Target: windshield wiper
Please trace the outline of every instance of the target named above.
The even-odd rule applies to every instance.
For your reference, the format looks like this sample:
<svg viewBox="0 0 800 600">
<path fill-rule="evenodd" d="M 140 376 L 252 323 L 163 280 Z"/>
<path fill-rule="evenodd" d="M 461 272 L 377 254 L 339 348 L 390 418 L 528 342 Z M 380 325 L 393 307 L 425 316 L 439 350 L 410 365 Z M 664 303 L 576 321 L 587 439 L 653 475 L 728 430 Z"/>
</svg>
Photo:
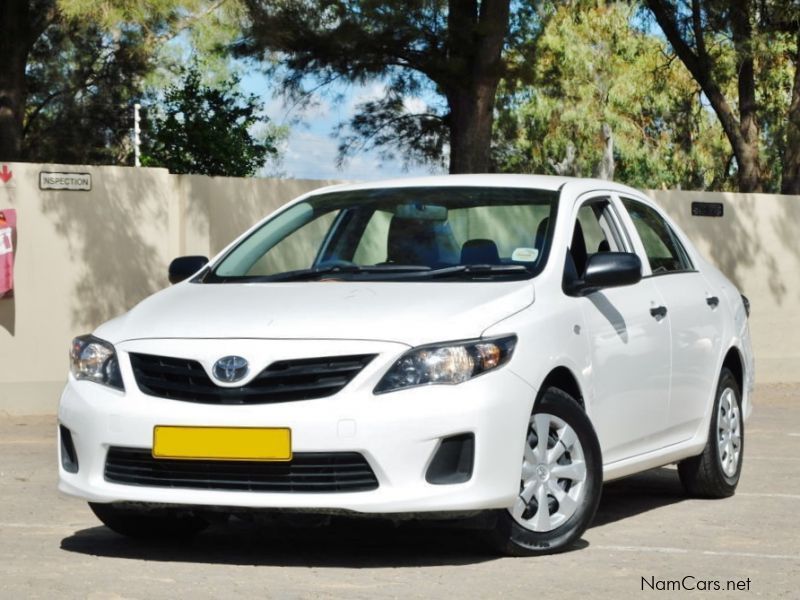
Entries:
<svg viewBox="0 0 800 600">
<path fill-rule="evenodd" d="M 517 279 L 527 277 L 530 273 L 526 267 L 516 264 L 505 265 L 501 264 L 489 264 L 455 265 L 433 269 L 429 267 L 420 265 L 390 265 L 361 266 L 346 264 L 348 265 L 335 265 L 307 270 L 308 273 L 297 272 L 276 275 L 271 281 L 304 280 L 332 274 L 378 274 L 389 277 L 393 280 L 422 280 L 456 278 L 499 278 L 503 277 Z M 287 275 L 286 279 L 280 275 Z"/>
<path fill-rule="evenodd" d="M 225 277 L 214 282 L 221 283 L 250 283 L 269 282 L 310 281 L 340 276 L 366 276 L 364 280 L 372 279 L 370 275 L 378 276 L 377 279 L 397 281 L 408 280 L 422 280 L 456 278 L 512 278 L 517 279 L 529 276 L 529 272 L 523 265 L 496 265 L 488 264 L 466 265 L 456 265 L 434 269 L 423 265 L 402 265 L 390 264 L 361 266 L 350 263 L 338 263 L 303 269 L 288 271 L 272 275 Z"/>
<path fill-rule="evenodd" d="M 471 265 L 458 265 L 436 269 L 426 272 L 417 275 L 421 278 L 433 278 L 437 279 L 451 277 L 501 277 L 503 276 L 516 278 L 528 276 L 530 273 L 525 266 L 516 264 L 505 265 L 501 264 L 475 264 Z"/>
<path fill-rule="evenodd" d="M 292 271 L 266 276 L 241 278 L 242 281 L 273 282 L 314 280 L 328 276 L 345 275 L 376 274 L 399 274 L 423 272 L 431 271 L 429 267 L 421 265 L 396 265 L 392 264 L 380 265 L 361 266 L 354 264 L 333 264 Z"/>
</svg>

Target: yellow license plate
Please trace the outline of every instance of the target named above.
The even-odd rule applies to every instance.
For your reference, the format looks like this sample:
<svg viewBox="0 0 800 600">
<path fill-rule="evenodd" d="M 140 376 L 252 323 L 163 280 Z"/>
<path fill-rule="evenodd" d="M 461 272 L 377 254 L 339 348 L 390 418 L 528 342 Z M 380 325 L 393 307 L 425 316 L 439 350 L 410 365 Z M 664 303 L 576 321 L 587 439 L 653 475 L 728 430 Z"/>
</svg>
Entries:
<svg viewBox="0 0 800 600">
<path fill-rule="evenodd" d="M 154 458 L 162 458 L 196 460 L 284 461 L 289 461 L 292 457 L 291 432 L 288 428 L 211 427 L 165 426 L 154 427 L 152 454 Z"/>
</svg>

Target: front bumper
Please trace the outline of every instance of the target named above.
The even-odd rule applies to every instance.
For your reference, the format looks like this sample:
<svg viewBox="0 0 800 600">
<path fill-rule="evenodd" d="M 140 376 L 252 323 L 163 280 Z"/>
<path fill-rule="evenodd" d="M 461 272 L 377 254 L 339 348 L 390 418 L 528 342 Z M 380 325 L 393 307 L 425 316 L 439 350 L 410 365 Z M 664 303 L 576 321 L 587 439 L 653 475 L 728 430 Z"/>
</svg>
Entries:
<svg viewBox="0 0 800 600">
<path fill-rule="evenodd" d="M 320 510 L 342 510 L 369 513 L 402 513 L 476 510 L 509 507 L 518 493 L 523 445 L 535 391 L 507 366 L 457 386 L 428 386 L 374 396 L 371 391 L 391 363 L 408 348 L 400 344 L 357 342 L 359 352 L 375 352 L 379 356 L 338 394 L 322 399 L 255 405 L 219 406 L 157 398 L 141 393 L 134 380 L 125 351 L 161 353 L 176 356 L 185 355 L 178 341 L 162 344 L 141 342 L 123 344 L 117 348 L 126 388 L 125 394 L 94 383 L 69 379 L 60 401 L 59 422 L 70 431 L 79 465 L 78 473 L 67 472 L 59 462 L 59 490 L 92 502 L 135 502 L 191 505 Z M 113 483 L 103 478 L 108 447 L 151 448 L 155 425 L 251 427 L 290 427 L 294 452 L 359 452 L 366 458 L 379 482 L 378 488 L 370 491 L 317 493 L 229 491 L 159 487 Z M 465 483 L 439 485 L 426 482 L 426 472 L 442 438 L 471 433 L 475 438 L 473 474 Z M 326 351 L 330 341 L 298 342 L 292 352 L 321 356 L 350 352 L 338 342 L 336 352 Z M 210 349 L 214 340 L 200 342 L 199 355 L 222 356 L 228 349 Z M 251 356 L 257 354 L 259 342 L 249 340 Z M 314 348 L 312 353 L 302 347 L 302 343 Z M 277 342 L 260 342 L 273 348 Z"/>
</svg>

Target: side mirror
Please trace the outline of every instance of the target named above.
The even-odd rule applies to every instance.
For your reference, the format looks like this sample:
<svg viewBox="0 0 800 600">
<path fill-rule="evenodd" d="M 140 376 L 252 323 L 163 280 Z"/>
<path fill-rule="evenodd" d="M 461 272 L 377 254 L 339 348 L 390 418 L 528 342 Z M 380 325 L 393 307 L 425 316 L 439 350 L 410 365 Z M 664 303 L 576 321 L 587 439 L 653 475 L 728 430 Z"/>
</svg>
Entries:
<svg viewBox="0 0 800 600">
<path fill-rule="evenodd" d="M 176 258 L 170 263 L 168 271 L 168 277 L 171 284 L 177 283 L 186 279 L 204 267 L 208 262 L 208 258 L 204 256 L 185 256 Z"/>
<path fill-rule="evenodd" d="M 636 254 L 620 252 L 602 252 L 591 255 L 588 259 L 583 279 L 576 279 L 569 285 L 568 294 L 584 296 L 604 288 L 625 286 L 637 283 L 641 280 L 642 268 L 641 260 Z"/>
</svg>

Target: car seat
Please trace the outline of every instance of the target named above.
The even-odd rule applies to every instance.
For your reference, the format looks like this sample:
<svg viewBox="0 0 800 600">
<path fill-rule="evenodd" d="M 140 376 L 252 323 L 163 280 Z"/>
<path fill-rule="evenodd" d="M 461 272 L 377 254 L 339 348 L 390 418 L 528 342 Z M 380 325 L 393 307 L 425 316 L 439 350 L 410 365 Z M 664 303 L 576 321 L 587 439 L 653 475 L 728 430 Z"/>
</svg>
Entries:
<svg viewBox="0 0 800 600">
<path fill-rule="evenodd" d="M 539 255 L 542 252 L 549 223 L 550 219 L 549 217 L 545 217 L 545 218 L 541 220 L 537 228 L 534 239 L 534 248 L 538 251 Z"/>
<path fill-rule="evenodd" d="M 461 252 L 460 263 L 466 265 L 485 264 L 494 265 L 501 263 L 497 246 L 494 241 L 487 239 L 472 239 L 465 242 L 462 247 Z"/>
<path fill-rule="evenodd" d="M 387 240 L 387 262 L 396 264 L 411 265 L 417 265 L 433 267 L 438 263 L 439 255 L 437 244 L 435 226 L 433 221 L 410 219 L 393 216 L 390 222 Z"/>
</svg>

